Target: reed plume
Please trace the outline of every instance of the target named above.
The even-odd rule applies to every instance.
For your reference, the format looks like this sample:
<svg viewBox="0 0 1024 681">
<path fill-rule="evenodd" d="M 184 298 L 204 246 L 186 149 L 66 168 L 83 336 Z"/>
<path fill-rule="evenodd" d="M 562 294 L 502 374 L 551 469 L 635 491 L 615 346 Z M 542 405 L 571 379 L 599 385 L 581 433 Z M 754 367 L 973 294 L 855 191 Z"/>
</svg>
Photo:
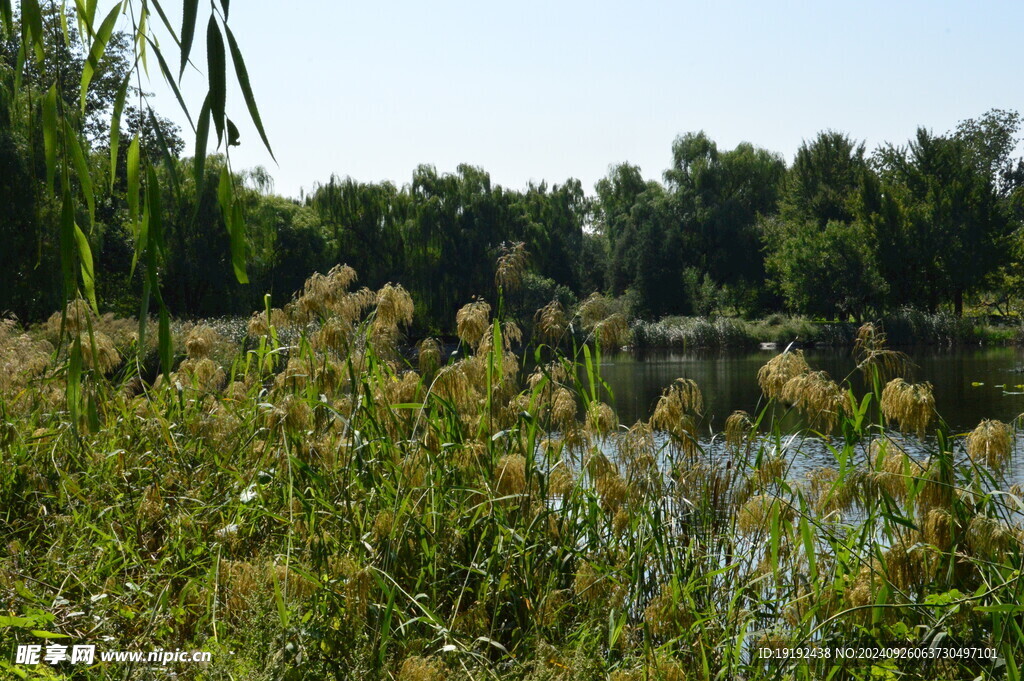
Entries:
<svg viewBox="0 0 1024 681">
<path fill-rule="evenodd" d="M 857 368 L 866 376 L 875 371 L 881 380 L 896 377 L 907 372 L 912 365 L 908 356 L 903 352 L 892 350 L 887 347 L 886 335 L 877 324 L 867 322 L 860 327 L 854 342 L 853 355 L 857 362 Z"/>
<path fill-rule="evenodd" d="M 553 343 L 557 342 L 568 329 L 569 325 L 565 310 L 561 303 L 556 300 L 553 300 L 535 313 L 535 322 L 541 338 Z"/>
<path fill-rule="evenodd" d="M 724 429 L 726 445 L 733 449 L 739 449 L 747 440 L 753 428 L 753 424 L 748 413 L 741 410 L 736 410 L 726 419 Z"/>
<path fill-rule="evenodd" d="M 425 377 L 432 377 L 441 365 L 441 346 L 438 340 L 433 338 L 426 338 L 419 342 L 417 360 L 420 373 Z"/>
<path fill-rule="evenodd" d="M 502 255 L 498 258 L 494 284 L 505 291 L 513 291 L 519 288 L 525 273 L 528 255 L 524 242 L 514 242 L 513 244 L 502 244 Z"/>
<path fill-rule="evenodd" d="M 477 300 L 460 308 L 456 315 L 457 336 L 467 345 L 474 348 L 480 344 L 481 340 L 490 327 L 490 316 L 491 308 L 489 304 L 482 300 Z"/>
<path fill-rule="evenodd" d="M 1013 430 L 1011 426 L 998 420 L 983 420 L 968 436 L 966 440 L 966 450 L 972 460 L 985 463 L 991 470 L 1000 471 L 1005 467 L 1009 460 L 1012 452 Z"/>
<path fill-rule="evenodd" d="M 901 378 L 896 378 L 888 383 L 882 392 L 881 408 L 886 421 L 891 424 L 895 422 L 901 431 L 915 433 L 922 437 L 934 414 L 935 403 L 931 384 L 927 382 L 912 384 Z"/>
<path fill-rule="evenodd" d="M 802 349 L 784 352 L 772 358 L 758 371 L 757 378 L 760 387 L 765 396 L 771 399 L 779 399 L 785 386 L 790 380 L 806 373 L 810 373 L 810 369 L 804 357 Z"/>
</svg>

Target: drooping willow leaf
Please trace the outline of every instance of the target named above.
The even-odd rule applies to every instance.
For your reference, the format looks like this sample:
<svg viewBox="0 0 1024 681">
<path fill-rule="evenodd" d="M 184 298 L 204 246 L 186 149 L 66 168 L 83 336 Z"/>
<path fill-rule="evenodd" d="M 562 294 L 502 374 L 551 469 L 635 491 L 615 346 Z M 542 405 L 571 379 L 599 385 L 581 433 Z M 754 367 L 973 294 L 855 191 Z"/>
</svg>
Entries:
<svg viewBox="0 0 1024 681">
<path fill-rule="evenodd" d="M 226 64 L 223 38 L 214 16 L 211 15 L 208 25 L 207 34 L 207 50 L 209 98 L 213 121 L 216 130 L 219 143 L 223 138 L 225 122 L 226 96 Z"/>
<path fill-rule="evenodd" d="M 105 52 L 121 7 L 117 5 L 107 15 L 96 34 L 83 69 L 80 85 L 80 110 L 85 113 L 87 98 L 87 90 Z"/>
<path fill-rule="evenodd" d="M 276 161 L 261 119 L 259 111 L 252 91 L 248 74 L 243 57 L 232 32 L 229 27 L 226 27 L 226 33 L 236 75 L 252 120 L 257 129 L 264 144 L 271 156 Z"/>
</svg>

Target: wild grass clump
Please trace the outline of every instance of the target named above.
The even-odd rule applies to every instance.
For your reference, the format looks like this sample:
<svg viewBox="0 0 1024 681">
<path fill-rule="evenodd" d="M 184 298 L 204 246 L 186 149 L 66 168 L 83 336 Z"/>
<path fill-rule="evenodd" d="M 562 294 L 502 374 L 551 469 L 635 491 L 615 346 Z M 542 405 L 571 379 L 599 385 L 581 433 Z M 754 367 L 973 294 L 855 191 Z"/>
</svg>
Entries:
<svg viewBox="0 0 1024 681">
<path fill-rule="evenodd" d="M 447 357 L 436 340 L 424 339 L 408 360 L 402 343 L 413 312 L 408 294 L 397 285 L 357 290 L 355 272 L 341 266 L 308 281 L 289 306 L 255 313 L 241 337 L 213 324 L 177 324 L 173 371 L 155 379 L 127 360 L 109 372 L 98 361 L 81 365 L 80 392 L 68 391 L 69 353 L 82 335 L 0 324 L 0 462 L 0 543 L 0 600 L 4 605 L 3 646 L 30 641 L 47 631 L 123 650 L 143 640 L 155 647 L 213 650 L 211 666 L 173 669 L 178 678 L 351 679 L 644 679 L 826 677 L 832 669 L 822 660 L 791 667 L 757 659 L 745 642 L 793 645 L 822 640 L 917 641 L 921 631 L 993 645 L 1005 660 L 1021 658 L 1024 641 L 1012 621 L 1022 558 L 1020 512 L 998 477 L 1017 442 L 1012 426 L 987 421 L 966 439 L 953 439 L 942 427 L 923 441 L 896 434 L 851 406 L 849 385 L 813 369 L 798 349 L 778 354 L 757 375 L 769 403 L 756 413 L 733 413 L 723 435 L 709 432 L 701 387 L 686 377 L 667 385 L 650 419 L 626 426 L 603 396 L 600 365 L 590 353 L 552 345 L 527 366 L 515 351 L 523 342 L 515 321 L 479 299 L 458 311 L 460 350 Z M 934 422 L 929 390 L 898 378 L 855 401 L 875 404 L 900 428 L 917 434 Z M 578 313 L 589 342 L 618 346 L 617 311 L 608 300 L 592 299 Z M 940 672 L 951 678 L 976 678 L 998 668 L 986 660 L 955 660 Z M 814 429 L 785 434 L 772 403 L 796 406 Z M 898 659 L 890 669 L 902 679 L 936 678 L 936 667 Z M 112 326 L 76 305 L 71 312 L 113 341 Z M 806 475 L 800 472 L 811 452 L 833 457 Z M 871 357 L 886 350 L 876 333 Z"/>
</svg>

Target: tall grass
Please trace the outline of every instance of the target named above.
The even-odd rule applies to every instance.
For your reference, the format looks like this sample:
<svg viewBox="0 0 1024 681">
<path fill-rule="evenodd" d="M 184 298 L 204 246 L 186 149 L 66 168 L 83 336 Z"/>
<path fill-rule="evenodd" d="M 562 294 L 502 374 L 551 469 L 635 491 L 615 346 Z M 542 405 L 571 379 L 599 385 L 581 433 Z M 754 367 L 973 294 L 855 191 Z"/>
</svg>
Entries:
<svg viewBox="0 0 1024 681">
<path fill-rule="evenodd" d="M 703 401 L 698 385 L 684 379 L 667 387 L 651 421 L 620 425 L 610 404 L 600 403 L 600 346 L 537 349 L 529 376 L 513 351 L 518 327 L 478 300 L 458 313 L 461 350 L 445 361 L 432 341 L 420 343 L 419 371 L 398 352 L 402 330 L 412 318 L 411 301 L 400 287 L 354 290 L 355 273 L 340 268 L 311 280 L 288 309 L 256 312 L 240 344 L 203 325 L 183 331 L 175 374 L 144 381 L 125 338 L 115 367 L 85 367 L 81 409 L 68 410 L 66 336 L 47 343 L 9 323 L 3 326 L 2 434 L 0 600 L 8 617 L 0 621 L 3 650 L 50 632 L 116 649 L 201 648 L 215 652 L 210 666 L 175 668 L 179 679 L 585 679 L 878 678 L 962 678 L 994 673 L 1015 679 L 1022 651 L 1020 490 L 1007 488 L 1001 473 L 1015 446 L 1010 425 L 985 423 L 969 438 L 952 435 L 940 424 L 912 455 L 900 435 L 869 419 L 873 402 L 898 426 L 919 430 L 918 388 L 883 391 L 884 346 L 872 346 L 859 365 L 876 378 L 874 392 L 857 396 L 792 353 L 782 354 L 762 370 L 765 409 L 731 417 L 725 437 L 702 438 Z M 855 662 L 834 673 L 831 659 L 791 665 L 758 659 L 756 648 L 860 641 L 929 642 L 942 635 L 995 647 L 1001 660 Z M 768 417 L 774 400 L 791 404 L 823 432 L 783 433 Z M 805 475 L 795 473 L 805 449 L 824 439 L 835 462 Z M 125 677 L 126 669 L 99 665 L 93 677 Z M 589 318 L 594 335 L 622 324 Z M 144 667 L 126 672 L 140 679 L 161 673 Z"/>
</svg>

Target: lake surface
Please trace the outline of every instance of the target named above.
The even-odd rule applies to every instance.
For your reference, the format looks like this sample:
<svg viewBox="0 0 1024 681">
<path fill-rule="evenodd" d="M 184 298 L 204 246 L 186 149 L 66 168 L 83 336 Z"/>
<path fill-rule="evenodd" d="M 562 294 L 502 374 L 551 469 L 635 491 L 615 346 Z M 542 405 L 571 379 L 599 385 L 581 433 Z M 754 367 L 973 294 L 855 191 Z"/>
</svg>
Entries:
<svg viewBox="0 0 1024 681">
<path fill-rule="evenodd" d="M 720 432 L 727 417 L 738 408 L 754 415 L 765 402 L 756 378 L 758 369 L 781 350 L 730 351 L 659 351 L 608 357 L 601 363 L 601 376 L 613 394 L 608 401 L 615 406 L 621 423 L 628 425 L 650 417 L 663 390 L 679 377 L 696 380 L 704 396 L 705 414 L 701 424 L 703 446 L 711 453 L 722 449 L 721 437 L 712 438 L 712 432 Z M 986 417 L 1011 422 L 1024 412 L 1024 374 L 1014 371 L 1024 366 L 1024 348 L 1008 347 L 947 349 L 926 348 L 906 351 L 915 366 L 906 380 L 932 382 L 937 410 L 955 435 L 964 435 Z M 834 380 L 850 379 L 858 398 L 868 392 L 848 348 L 805 349 L 805 357 L 812 370 L 826 370 Z M 835 458 L 823 443 L 813 438 L 800 438 L 795 444 L 800 453 L 793 461 L 793 474 L 798 477 L 812 468 L 835 465 Z M 1018 430 L 1011 460 L 1004 474 L 1006 483 L 1024 483 L 1024 430 Z M 783 431 L 795 432 L 805 425 L 799 414 L 780 405 L 776 407 L 775 418 L 780 419 Z M 906 451 L 925 453 L 914 436 L 898 436 Z"/>
<path fill-rule="evenodd" d="M 742 409 L 754 415 L 763 399 L 756 377 L 758 370 L 780 350 L 731 351 L 659 351 L 640 354 L 622 354 L 607 358 L 601 365 L 601 375 L 613 393 L 613 402 L 621 422 L 628 424 L 650 416 L 661 393 L 678 377 L 696 380 L 705 398 L 705 428 L 721 429 L 725 419 L 735 410 Z M 1024 347 L 979 347 L 948 349 L 924 348 L 907 352 L 915 366 L 907 379 L 914 382 L 929 381 L 933 386 L 937 409 L 954 433 L 972 430 L 982 419 L 991 418 L 1009 422 L 1024 412 L 1024 374 L 1013 371 L 1024 366 Z M 849 376 L 858 397 L 867 392 L 849 348 L 805 349 L 805 358 L 813 370 L 826 370 L 834 380 L 840 381 Z M 795 427 L 799 425 L 798 416 L 791 414 L 785 418 Z"/>
</svg>

